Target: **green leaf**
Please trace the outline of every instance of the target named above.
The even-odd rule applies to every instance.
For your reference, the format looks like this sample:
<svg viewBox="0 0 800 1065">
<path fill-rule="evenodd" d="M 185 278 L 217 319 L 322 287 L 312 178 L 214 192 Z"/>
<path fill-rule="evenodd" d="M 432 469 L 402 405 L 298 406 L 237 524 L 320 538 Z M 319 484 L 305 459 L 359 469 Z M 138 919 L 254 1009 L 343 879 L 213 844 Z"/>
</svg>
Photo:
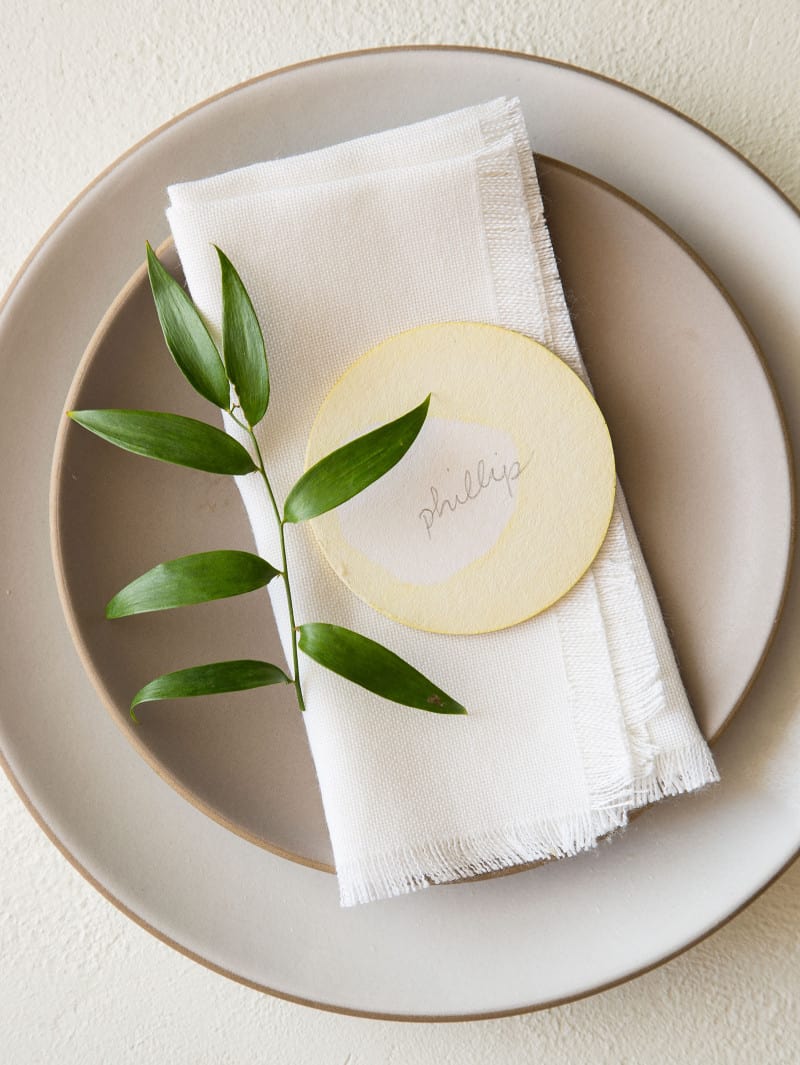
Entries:
<svg viewBox="0 0 800 1065">
<path fill-rule="evenodd" d="M 266 662 L 254 660 L 234 660 L 192 667 L 165 674 L 150 681 L 133 698 L 130 708 L 131 717 L 138 723 L 134 709 L 143 702 L 238 691 L 276 684 L 292 682 L 279 667 Z"/>
<path fill-rule="evenodd" d="M 228 375 L 235 388 L 243 412 L 250 426 L 254 426 L 264 417 L 269 401 L 269 382 L 268 365 L 262 332 L 250 298 L 238 273 L 226 255 L 217 247 L 220 264 L 223 312 L 222 330 L 224 359 Z"/>
<path fill-rule="evenodd" d="M 284 521 L 294 523 L 311 519 L 335 508 L 358 494 L 395 466 L 410 448 L 420 431 L 427 415 L 430 399 L 430 395 L 418 407 L 389 423 L 358 438 L 339 448 L 307 470 L 292 488 L 285 502 Z"/>
<path fill-rule="evenodd" d="M 69 411 L 68 416 L 93 433 L 123 449 L 152 458 L 214 473 L 235 475 L 249 473 L 256 469 L 250 456 L 240 443 L 223 431 L 198 420 L 170 413 L 117 409 L 99 410 Z"/>
<path fill-rule="evenodd" d="M 146 247 L 149 278 L 158 316 L 167 346 L 181 371 L 197 392 L 220 408 L 228 410 L 230 404 L 230 388 L 224 365 L 202 319 L 187 293 L 159 262 L 148 242 Z"/>
<path fill-rule="evenodd" d="M 412 707 L 443 714 L 467 714 L 466 709 L 401 658 L 378 643 L 348 629 L 325 623 L 309 623 L 299 627 L 299 648 L 312 659 L 329 670 L 382 697 Z"/>
<path fill-rule="evenodd" d="M 267 585 L 279 572 L 269 563 L 256 554 L 232 550 L 218 550 L 185 556 L 156 566 L 127 585 L 112 598 L 106 608 L 106 617 L 114 619 L 147 612 L 201 603 L 247 593 Z"/>
</svg>

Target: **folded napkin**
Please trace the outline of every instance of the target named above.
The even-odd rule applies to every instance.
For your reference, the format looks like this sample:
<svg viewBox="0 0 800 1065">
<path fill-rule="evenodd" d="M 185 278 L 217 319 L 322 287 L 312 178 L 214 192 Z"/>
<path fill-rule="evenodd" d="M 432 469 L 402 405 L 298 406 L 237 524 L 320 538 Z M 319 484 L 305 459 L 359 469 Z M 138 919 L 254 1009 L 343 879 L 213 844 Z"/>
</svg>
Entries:
<svg viewBox="0 0 800 1065">
<path fill-rule="evenodd" d="M 583 850 L 625 822 L 632 808 L 717 780 L 713 759 L 695 724 L 621 490 L 609 531 L 595 563 L 574 589 L 543 614 L 506 630 L 479 636 L 436 635 L 412 630 L 377 613 L 351 593 L 326 563 L 307 524 L 289 528 L 288 544 L 298 622 L 321 620 L 349 627 L 388 646 L 468 706 L 468 718 L 437 716 L 386 702 L 301 657 L 308 735 L 317 771 L 344 905 L 383 898 L 441 882 Z M 168 215 L 192 297 L 218 334 L 222 311 L 216 243 L 238 268 L 263 325 L 271 367 L 272 403 L 257 434 L 277 496 L 282 499 L 301 472 L 312 423 L 327 393 L 356 358 L 389 336 L 418 325 L 459 320 L 491 323 L 520 331 L 545 344 L 585 380 L 543 214 L 533 158 L 518 100 L 499 100 L 297 157 L 273 160 L 203 180 L 172 186 Z M 259 552 L 272 561 L 279 557 L 277 534 L 256 474 L 238 480 Z M 272 606 L 288 653 L 288 619 L 283 589 L 272 583 Z"/>
</svg>

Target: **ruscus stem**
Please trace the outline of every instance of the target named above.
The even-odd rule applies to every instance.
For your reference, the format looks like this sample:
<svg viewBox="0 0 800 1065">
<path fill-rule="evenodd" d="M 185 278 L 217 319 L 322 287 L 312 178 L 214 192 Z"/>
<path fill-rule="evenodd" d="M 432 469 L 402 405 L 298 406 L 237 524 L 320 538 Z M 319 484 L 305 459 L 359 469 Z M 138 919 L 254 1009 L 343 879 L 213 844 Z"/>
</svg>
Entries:
<svg viewBox="0 0 800 1065">
<path fill-rule="evenodd" d="M 281 553 L 282 577 L 286 595 L 291 637 L 293 680 L 299 707 L 302 712 L 306 709 L 300 682 L 297 632 L 288 567 L 285 537 L 285 523 L 281 515 L 267 474 L 259 445 L 253 429 L 249 423 L 240 421 L 231 408 L 228 412 L 236 423 L 248 433 L 254 449 L 257 467 L 266 488 L 278 527 Z"/>
</svg>

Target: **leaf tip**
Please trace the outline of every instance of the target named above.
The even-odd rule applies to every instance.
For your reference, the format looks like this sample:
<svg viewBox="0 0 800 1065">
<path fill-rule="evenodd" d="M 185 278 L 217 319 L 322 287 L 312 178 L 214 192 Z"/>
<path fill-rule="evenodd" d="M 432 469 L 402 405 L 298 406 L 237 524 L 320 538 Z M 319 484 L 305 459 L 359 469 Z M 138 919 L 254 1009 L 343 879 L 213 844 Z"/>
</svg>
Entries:
<svg viewBox="0 0 800 1065">
<path fill-rule="evenodd" d="M 149 241 L 146 241 L 146 261 L 148 278 L 155 298 L 157 284 L 160 277 L 166 274 L 166 270 L 157 258 L 156 254 Z"/>
<path fill-rule="evenodd" d="M 212 246 L 216 252 L 219 260 L 220 266 L 222 270 L 232 268 L 232 264 L 229 258 L 226 254 L 217 244 L 212 242 Z"/>
<path fill-rule="evenodd" d="M 140 721 L 136 715 L 135 708 L 138 704 L 135 697 L 132 702 L 129 710 L 129 714 L 131 719 L 136 725 L 140 725 Z"/>
<path fill-rule="evenodd" d="M 111 620 L 122 618 L 130 615 L 131 611 L 129 607 L 126 607 L 122 599 L 122 593 L 124 589 L 112 597 L 105 606 L 105 615 L 106 619 Z"/>
<path fill-rule="evenodd" d="M 467 710 L 463 705 L 448 697 L 445 698 L 437 692 L 434 692 L 425 700 L 434 712 L 445 713 L 455 715 L 467 715 Z"/>
</svg>

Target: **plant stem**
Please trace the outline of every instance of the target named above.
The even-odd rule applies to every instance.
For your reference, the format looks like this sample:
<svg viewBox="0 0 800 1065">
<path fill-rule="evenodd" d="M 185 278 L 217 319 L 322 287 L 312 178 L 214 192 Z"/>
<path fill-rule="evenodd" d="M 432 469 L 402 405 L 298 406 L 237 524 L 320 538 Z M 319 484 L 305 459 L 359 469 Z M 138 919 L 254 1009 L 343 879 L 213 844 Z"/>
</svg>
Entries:
<svg viewBox="0 0 800 1065">
<path fill-rule="evenodd" d="M 259 445 L 253 429 L 249 423 L 240 421 L 231 408 L 228 412 L 236 423 L 247 432 L 251 440 L 255 453 L 257 467 L 266 488 L 279 530 L 282 569 L 281 573 L 286 593 L 291 639 L 293 680 L 299 707 L 302 712 L 306 709 L 300 682 L 297 631 L 288 568 L 285 538 L 285 524 L 279 509 L 267 474 Z"/>
</svg>

